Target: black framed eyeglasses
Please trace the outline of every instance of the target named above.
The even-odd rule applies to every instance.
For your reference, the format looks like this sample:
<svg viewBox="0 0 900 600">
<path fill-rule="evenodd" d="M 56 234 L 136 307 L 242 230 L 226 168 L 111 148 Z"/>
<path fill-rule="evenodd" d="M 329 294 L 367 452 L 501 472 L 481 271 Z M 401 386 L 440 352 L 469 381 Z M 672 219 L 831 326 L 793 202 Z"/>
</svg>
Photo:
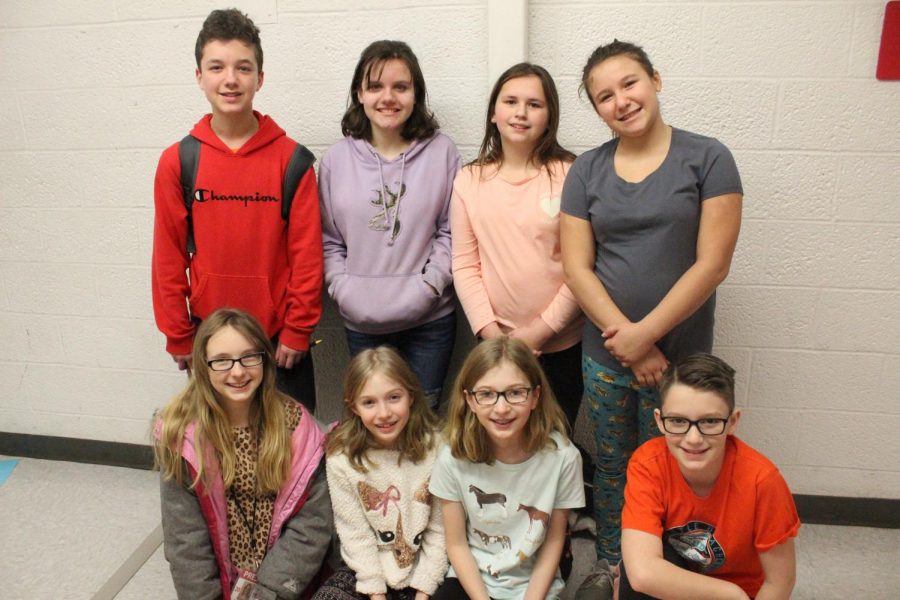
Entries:
<svg viewBox="0 0 900 600">
<path fill-rule="evenodd" d="M 218 358 L 206 361 L 209 368 L 214 371 L 228 371 L 232 369 L 235 363 L 239 363 L 245 368 L 255 367 L 260 365 L 264 362 L 265 352 L 258 352 L 247 354 L 238 358 Z"/>
<path fill-rule="evenodd" d="M 721 435 L 725 430 L 730 417 L 726 418 L 705 418 L 697 420 L 691 420 L 683 417 L 663 416 L 660 417 L 665 431 L 670 434 L 683 435 L 688 433 L 691 427 L 696 427 L 702 435 L 711 436 Z"/>
<path fill-rule="evenodd" d="M 483 406 L 491 406 L 497 403 L 502 395 L 508 404 L 514 405 L 521 404 L 527 401 L 530 393 L 535 387 L 517 387 L 508 389 L 504 391 L 486 390 L 469 390 L 468 393 L 474 397 L 476 404 Z"/>
</svg>

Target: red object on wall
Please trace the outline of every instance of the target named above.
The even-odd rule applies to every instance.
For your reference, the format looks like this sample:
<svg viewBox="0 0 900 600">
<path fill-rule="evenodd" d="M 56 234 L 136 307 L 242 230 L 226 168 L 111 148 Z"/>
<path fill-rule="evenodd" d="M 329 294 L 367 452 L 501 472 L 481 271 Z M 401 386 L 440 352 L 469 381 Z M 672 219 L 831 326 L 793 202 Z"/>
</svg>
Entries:
<svg viewBox="0 0 900 600">
<path fill-rule="evenodd" d="M 877 80 L 900 80 L 900 1 L 890 1 L 886 5 L 880 49 L 876 73 Z"/>
</svg>

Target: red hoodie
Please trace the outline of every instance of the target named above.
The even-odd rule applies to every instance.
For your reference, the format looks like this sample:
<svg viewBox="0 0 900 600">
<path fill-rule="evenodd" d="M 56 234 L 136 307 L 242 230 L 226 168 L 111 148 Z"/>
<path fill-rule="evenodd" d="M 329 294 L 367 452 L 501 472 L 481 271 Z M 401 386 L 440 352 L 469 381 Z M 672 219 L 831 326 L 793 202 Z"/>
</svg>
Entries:
<svg viewBox="0 0 900 600">
<path fill-rule="evenodd" d="M 296 143 L 269 117 L 255 112 L 260 130 L 237 151 L 232 151 L 216 136 L 210 125 L 212 115 L 205 115 L 190 133 L 201 141 L 192 214 L 196 253 L 190 258 L 186 251 L 187 225 L 180 180 L 180 167 L 177 143 L 167 148 L 161 156 L 155 178 L 155 220 L 152 265 L 152 297 L 157 327 L 167 336 L 167 351 L 172 354 L 190 354 L 195 330 L 190 315 L 203 319 L 220 307 L 241 308 L 257 318 L 270 337 L 279 334 L 279 341 L 293 350 L 308 350 L 310 334 L 320 319 L 323 252 L 316 177 L 312 168 L 302 177 L 294 198 L 288 223 L 281 217 L 281 192 L 283 176 Z"/>
</svg>

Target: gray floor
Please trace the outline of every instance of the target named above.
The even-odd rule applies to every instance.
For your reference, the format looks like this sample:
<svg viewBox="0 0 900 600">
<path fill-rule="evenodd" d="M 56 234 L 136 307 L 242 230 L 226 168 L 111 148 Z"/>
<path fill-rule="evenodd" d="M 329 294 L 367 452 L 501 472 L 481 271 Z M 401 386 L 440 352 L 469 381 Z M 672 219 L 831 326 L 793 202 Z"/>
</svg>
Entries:
<svg viewBox="0 0 900 600">
<path fill-rule="evenodd" d="M 0 570 L 4 599 L 75 599 L 166 600 L 176 598 L 159 542 L 158 474 L 144 471 L 22 458 L 7 481 L 0 488 L 0 547 L 2 551 Z M 798 540 L 798 583 L 793 597 L 807 599 L 900 599 L 900 530 L 805 525 Z M 572 581 L 576 584 L 590 568 L 592 539 L 576 539 L 576 568 Z"/>
</svg>

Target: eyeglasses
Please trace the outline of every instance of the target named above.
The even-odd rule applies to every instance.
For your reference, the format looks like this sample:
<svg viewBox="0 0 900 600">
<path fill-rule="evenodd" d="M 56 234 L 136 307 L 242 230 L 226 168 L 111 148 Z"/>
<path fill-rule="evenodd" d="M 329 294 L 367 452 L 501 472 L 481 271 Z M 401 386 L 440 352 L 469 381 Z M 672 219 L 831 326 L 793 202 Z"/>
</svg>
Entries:
<svg viewBox="0 0 900 600">
<path fill-rule="evenodd" d="M 235 363 L 240 363 L 243 367 L 247 368 L 259 366 L 264 362 L 265 352 L 258 352 L 245 355 L 238 358 L 218 358 L 206 361 L 209 368 L 214 371 L 228 371 L 232 369 Z"/>
<path fill-rule="evenodd" d="M 502 395 L 508 404 L 514 405 L 521 404 L 527 401 L 530 393 L 534 388 L 532 387 L 517 387 L 508 389 L 504 391 L 484 390 L 470 390 L 467 392 L 474 397 L 476 404 L 483 406 L 491 406 L 497 403 Z"/>
<path fill-rule="evenodd" d="M 702 435 L 712 436 L 724 434 L 728 422 L 731 418 L 705 418 L 697 420 L 692 420 L 682 417 L 671 417 L 660 416 L 665 431 L 670 434 L 683 435 L 688 433 L 691 427 L 695 426 Z"/>
</svg>

